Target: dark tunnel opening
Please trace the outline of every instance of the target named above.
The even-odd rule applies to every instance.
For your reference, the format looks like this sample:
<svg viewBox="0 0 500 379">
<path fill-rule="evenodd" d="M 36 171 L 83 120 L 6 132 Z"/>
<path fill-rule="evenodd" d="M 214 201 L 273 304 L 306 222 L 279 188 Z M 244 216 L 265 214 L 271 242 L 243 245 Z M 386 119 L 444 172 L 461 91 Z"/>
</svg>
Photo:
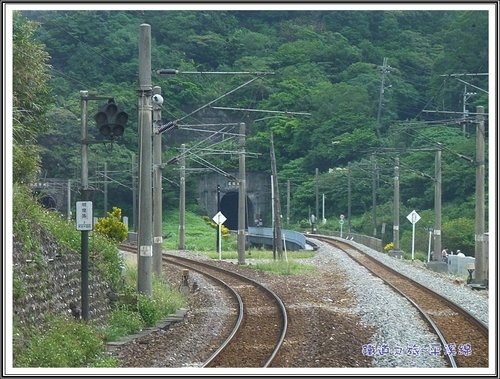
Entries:
<svg viewBox="0 0 500 379">
<path fill-rule="evenodd" d="M 239 195 L 238 191 L 227 192 L 221 199 L 220 204 L 220 209 L 221 213 L 228 219 L 224 222 L 224 226 L 231 230 L 238 230 L 238 209 Z M 254 219 L 254 214 L 253 205 L 251 201 L 247 195 L 246 200 L 246 207 L 247 213 L 245 221 L 245 229 L 248 228 L 248 221 Z"/>
</svg>

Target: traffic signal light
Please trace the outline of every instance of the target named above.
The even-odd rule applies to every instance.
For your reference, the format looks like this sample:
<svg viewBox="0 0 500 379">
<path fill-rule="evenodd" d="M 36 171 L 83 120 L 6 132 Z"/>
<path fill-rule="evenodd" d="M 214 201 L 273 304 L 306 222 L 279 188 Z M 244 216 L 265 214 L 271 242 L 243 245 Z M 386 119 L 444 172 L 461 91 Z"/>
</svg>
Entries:
<svg viewBox="0 0 500 379">
<path fill-rule="evenodd" d="M 101 134 L 106 138 L 113 139 L 113 138 L 122 136 L 124 131 L 125 126 L 128 120 L 128 114 L 125 112 L 120 110 L 114 100 L 110 99 L 95 115 L 95 120 Z"/>
</svg>

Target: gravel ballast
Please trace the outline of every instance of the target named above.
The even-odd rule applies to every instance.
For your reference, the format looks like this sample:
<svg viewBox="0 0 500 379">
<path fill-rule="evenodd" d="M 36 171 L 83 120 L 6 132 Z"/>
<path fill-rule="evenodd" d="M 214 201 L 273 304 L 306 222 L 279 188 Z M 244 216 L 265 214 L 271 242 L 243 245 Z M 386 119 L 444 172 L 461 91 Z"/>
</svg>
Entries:
<svg viewBox="0 0 500 379">
<path fill-rule="evenodd" d="M 317 272 L 311 275 L 281 276 L 262 272 L 239 266 L 234 262 L 221 262 L 266 285 L 282 298 L 291 315 L 290 330 L 285 341 L 283 354 L 276 359 L 277 367 L 287 368 L 295 367 L 294 371 L 284 371 L 293 375 L 308 367 L 335 369 L 340 368 L 446 368 L 445 358 L 431 354 L 431 346 L 439 343 L 412 305 L 338 249 L 313 239 L 319 247 L 312 258 L 300 260 L 305 264 L 317 266 Z M 189 295 L 189 310 L 184 322 L 177 323 L 167 331 L 154 332 L 138 341 L 129 342 L 112 353 L 121 360 L 121 367 L 182 368 L 199 368 L 203 360 L 208 357 L 207 344 L 220 335 L 229 311 L 225 309 L 225 301 L 215 286 L 195 273 L 190 274 L 190 284 L 196 281 L 197 290 Z M 472 313 L 484 323 L 488 324 L 488 291 L 475 291 L 449 275 L 432 272 L 416 262 L 410 262 L 391 257 L 350 241 L 353 245 L 447 297 Z M 168 253 L 199 259 L 208 259 L 204 255 L 187 251 L 175 251 Z M 172 281 L 179 280 L 180 275 L 172 271 L 168 274 Z M 258 262 L 249 256 L 245 262 L 250 265 Z M 461 344 L 468 341 L 454 341 Z"/>
</svg>

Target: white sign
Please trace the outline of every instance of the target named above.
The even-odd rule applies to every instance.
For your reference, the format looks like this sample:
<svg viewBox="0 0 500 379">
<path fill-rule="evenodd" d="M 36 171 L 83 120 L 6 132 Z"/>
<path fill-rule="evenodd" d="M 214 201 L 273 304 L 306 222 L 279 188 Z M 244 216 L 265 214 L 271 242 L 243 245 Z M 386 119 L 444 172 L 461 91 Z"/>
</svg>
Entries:
<svg viewBox="0 0 500 379">
<path fill-rule="evenodd" d="M 220 211 L 213 217 L 213 221 L 218 225 L 220 225 L 224 223 L 227 219 Z"/>
<path fill-rule="evenodd" d="M 415 225 L 420 219 L 421 218 L 419 214 L 414 210 L 408 215 L 407 214 L 407 218 L 412 224 L 412 262 L 414 261 L 415 241 Z"/>
<path fill-rule="evenodd" d="M 92 203 L 91 201 L 77 201 L 76 204 L 76 229 L 82 231 L 89 231 L 93 229 Z"/>
<path fill-rule="evenodd" d="M 420 220 L 421 218 L 419 214 L 414 210 L 409 214 L 407 215 L 407 219 L 413 224 L 414 224 Z"/>
</svg>

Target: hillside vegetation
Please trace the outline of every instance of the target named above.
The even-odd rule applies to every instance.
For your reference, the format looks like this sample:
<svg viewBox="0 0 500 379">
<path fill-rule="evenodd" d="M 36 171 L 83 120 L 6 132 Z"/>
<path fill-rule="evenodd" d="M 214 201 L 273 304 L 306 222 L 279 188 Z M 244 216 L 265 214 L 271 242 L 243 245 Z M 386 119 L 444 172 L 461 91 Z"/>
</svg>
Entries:
<svg viewBox="0 0 500 379">
<path fill-rule="evenodd" d="M 35 92 L 37 124 L 30 118 L 20 118 L 20 138 L 15 140 L 15 180 L 28 182 L 27 171 L 46 177 L 79 179 L 80 157 L 80 90 L 113 97 L 129 114 L 129 121 L 123 136 L 113 143 L 91 145 L 89 171 L 96 190 L 94 197 L 96 213 L 102 209 L 102 180 L 104 162 L 108 162 L 110 200 L 126 214 L 132 214 L 132 157 L 138 151 L 137 110 L 139 25 L 151 24 L 153 85 L 161 86 L 164 99 L 162 121 L 182 120 L 184 124 L 243 122 L 247 124 L 247 151 L 261 154 L 256 158 L 247 158 L 247 171 L 271 173 L 269 134 L 273 131 L 279 181 L 282 186 L 290 179 L 292 192 L 290 215 L 293 225 L 303 222 L 316 207 L 316 190 L 325 196 L 325 218 L 336 221 L 341 213 L 347 216 L 347 167 L 351 168 L 351 222 L 355 232 L 372 235 L 374 227 L 384 244 L 391 241 L 394 162 L 396 156 L 400 157 L 401 239 L 408 242 L 412 228 L 406 217 L 414 208 L 424 217 L 418 224 L 417 250 L 427 249 L 427 228 L 433 225 L 435 150 L 439 143 L 442 149 L 443 245 L 472 254 L 474 217 L 475 171 L 475 118 L 462 111 L 474 112 L 480 104 L 488 114 L 488 93 L 479 90 L 465 98 L 463 92 L 476 88 L 487 88 L 488 75 L 466 77 L 468 88 L 452 74 L 488 72 L 488 16 L 487 11 L 144 11 L 25 11 L 16 18 L 16 30 L 27 38 L 14 40 L 17 108 L 32 109 L 33 101 L 26 96 L 30 88 L 21 80 L 27 68 L 16 61 L 27 57 L 21 51 L 31 39 L 39 56 L 34 72 L 39 72 L 40 91 Z M 181 142 L 189 149 L 208 134 L 180 128 L 164 133 L 162 162 L 167 162 L 177 155 Z M 165 210 L 178 208 L 178 164 L 167 164 L 163 172 Z M 186 200 L 188 209 L 196 208 L 196 171 L 188 171 Z M 206 157 L 213 166 L 226 171 L 237 168 L 238 160 L 213 154 Z M 223 97 L 256 75 L 181 74 L 182 72 L 265 72 L 258 79 Z M 237 150 L 237 141 L 228 137 L 227 141 L 216 140 L 219 149 Z M 21 154 L 27 149 L 39 152 L 39 168 Z M 90 102 L 88 113 L 91 125 L 100 103 Z M 167 68 L 182 70 L 178 75 L 158 75 L 157 70 Z M 213 105 L 186 117 L 191 112 L 219 98 Z M 98 131 L 90 126 L 92 138 L 100 138 Z M 253 112 L 251 108 L 289 114 Z M 239 108 L 248 111 L 222 110 L 214 107 Z M 285 204 L 286 191 L 280 190 L 281 203 Z M 372 212 L 374 187 L 377 212 Z M 187 165 L 196 168 L 200 162 L 188 161 Z M 460 235 L 453 234 L 458 225 L 462 228 Z"/>
</svg>

